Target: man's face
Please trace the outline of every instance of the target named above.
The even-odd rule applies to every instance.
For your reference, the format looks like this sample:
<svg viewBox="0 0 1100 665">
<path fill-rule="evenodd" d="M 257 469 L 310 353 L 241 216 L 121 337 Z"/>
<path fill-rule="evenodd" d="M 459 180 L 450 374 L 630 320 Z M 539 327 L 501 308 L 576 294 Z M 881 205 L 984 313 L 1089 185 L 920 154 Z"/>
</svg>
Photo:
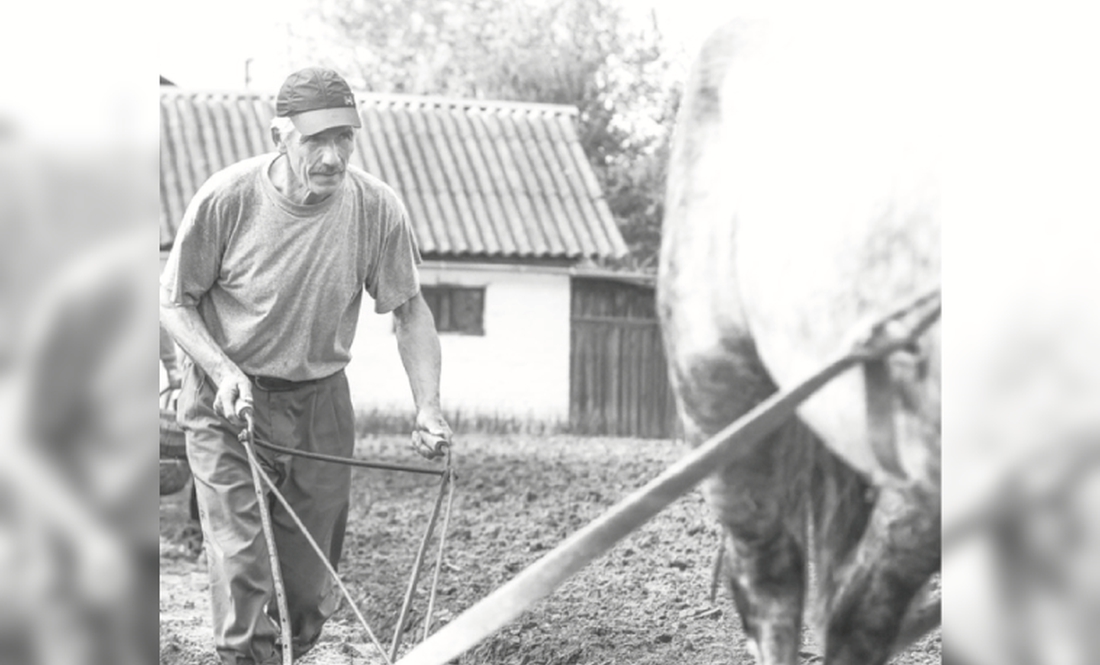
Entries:
<svg viewBox="0 0 1100 665">
<path fill-rule="evenodd" d="M 289 161 L 289 173 L 292 189 L 308 195 L 308 202 L 315 202 L 327 198 L 340 187 L 345 176 L 348 160 L 354 149 L 354 128 L 340 125 L 306 137 L 296 130 L 281 138 L 279 148 L 286 153 Z"/>
</svg>

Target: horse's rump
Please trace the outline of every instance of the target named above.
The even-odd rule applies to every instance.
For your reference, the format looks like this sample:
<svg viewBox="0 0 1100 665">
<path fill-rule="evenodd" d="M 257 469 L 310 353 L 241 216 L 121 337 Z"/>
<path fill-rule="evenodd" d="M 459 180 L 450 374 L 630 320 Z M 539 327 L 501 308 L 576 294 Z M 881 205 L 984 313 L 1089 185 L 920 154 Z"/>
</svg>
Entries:
<svg viewBox="0 0 1100 665">
<path fill-rule="evenodd" d="M 936 83 L 914 56 L 913 16 L 884 11 L 873 34 L 833 34 L 827 27 L 838 22 L 817 23 L 812 15 L 796 20 L 744 23 L 726 36 L 737 42 L 716 84 L 720 131 L 705 160 L 720 160 L 733 236 L 733 281 L 745 321 L 761 358 L 776 383 L 783 388 L 816 371 L 840 349 L 853 327 L 939 284 L 938 157 Z M 809 425 L 849 463 L 878 482 L 891 481 L 868 446 L 866 396 L 861 373 L 853 371 L 826 387 L 799 410 Z M 919 345 L 919 375 L 896 378 L 920 384 L 909 387 L 925 401 L 904 416 L 913 421 L 938 420 L 938 326 Z M 899 455 L 907 476 L 932 484 L 938 464 L 938 432 L 931 446 L 914 446 L 905 429 L 918 424 L 901 422 Z"/>
</svg>

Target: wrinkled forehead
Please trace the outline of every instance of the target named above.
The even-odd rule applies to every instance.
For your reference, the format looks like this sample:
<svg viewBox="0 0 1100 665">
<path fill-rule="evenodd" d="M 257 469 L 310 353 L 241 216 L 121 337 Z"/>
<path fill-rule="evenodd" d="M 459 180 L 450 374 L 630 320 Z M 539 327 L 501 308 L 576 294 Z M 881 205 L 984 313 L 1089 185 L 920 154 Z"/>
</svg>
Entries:
<svg viewBox="0 0 1100 665">
<path fill-rule="evenodd" d="M 284 123 L 273 123 L 278 135 L 276 141 L 286 144 L 290 142 L 301 143 L 299 142 L 320 143 L 349 139 L 354 139 L 356 128 L 349 125 L 342 125 L 333 127 L 311 134 L 304 134 L 288 120 Z"/>
<path fill-rule="evenodd" d="M 332 127 L 312 134 L 304 134 L 299 130 L 295 128 L 293 134 L 286 134 L 284 140 L 296 137 L 299 141 L 314 143 L 324 143 L 341 140 L 352 139 L 355 133 L 355 127 L 346 125 Z"/>
</svg>

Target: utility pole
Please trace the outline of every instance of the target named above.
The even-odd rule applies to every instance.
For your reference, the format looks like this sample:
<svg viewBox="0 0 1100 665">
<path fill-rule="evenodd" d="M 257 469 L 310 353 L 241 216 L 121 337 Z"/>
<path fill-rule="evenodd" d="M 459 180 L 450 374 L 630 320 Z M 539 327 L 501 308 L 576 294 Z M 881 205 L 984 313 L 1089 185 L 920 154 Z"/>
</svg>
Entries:
<svg viewBox="0 0 1100 665">
<path fill-rule="evenodd" d="M 250 70 L 250 66 L 253 60 L 254 59 L 250 57 L 245 59 L 244 64 L 244 84 L 246 89 L 249 88 L 251 80 Z"/>
</svg>

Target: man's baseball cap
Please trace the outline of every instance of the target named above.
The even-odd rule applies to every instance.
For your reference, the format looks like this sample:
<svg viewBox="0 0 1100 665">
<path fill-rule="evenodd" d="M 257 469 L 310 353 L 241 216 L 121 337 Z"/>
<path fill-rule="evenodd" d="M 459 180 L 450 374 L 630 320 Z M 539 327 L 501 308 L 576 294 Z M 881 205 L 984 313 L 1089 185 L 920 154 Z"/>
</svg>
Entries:
<svg viewBox="0 0 1100 665">
<path fill-rule="evenodd" d="M 307 136 L 321 132 L 332 127 L 343 126 L 361 127 L 361 122 L 354 96 L 346 81 L 334 70 L 312 67 L 295 72 L 288 76 L 279 91 L 276 102 L 276 116 L 289 118 L 300 133 Z"/>
</svg>

